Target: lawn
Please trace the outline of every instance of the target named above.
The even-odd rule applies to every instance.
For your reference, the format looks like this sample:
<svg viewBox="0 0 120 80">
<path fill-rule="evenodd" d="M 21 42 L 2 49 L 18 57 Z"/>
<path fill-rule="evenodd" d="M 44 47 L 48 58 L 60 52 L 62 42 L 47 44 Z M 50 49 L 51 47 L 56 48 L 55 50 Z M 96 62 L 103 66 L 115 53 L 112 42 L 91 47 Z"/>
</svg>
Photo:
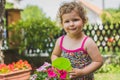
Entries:
<svg viewBox="0 0 120 80">
<path fill-rule="evenodd" d="M 96 73 L 95 76 L 95 80 L 120 80 L 120 73 Z"/>
</svg>

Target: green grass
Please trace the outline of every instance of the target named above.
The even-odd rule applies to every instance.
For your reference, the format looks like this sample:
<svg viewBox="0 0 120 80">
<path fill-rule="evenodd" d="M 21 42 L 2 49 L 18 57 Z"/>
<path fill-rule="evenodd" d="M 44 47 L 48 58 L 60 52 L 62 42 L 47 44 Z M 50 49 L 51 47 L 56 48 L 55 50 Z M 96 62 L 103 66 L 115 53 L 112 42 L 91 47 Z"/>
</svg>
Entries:
<svg viewBox="0 0 120 80">
<path fill-rule="evenodd" d="M 120 80 L 120 76 L 119 78 L 120 74 L 120 73 L 96 73 L 95 76 L 95 80 Z"/>
</svg>

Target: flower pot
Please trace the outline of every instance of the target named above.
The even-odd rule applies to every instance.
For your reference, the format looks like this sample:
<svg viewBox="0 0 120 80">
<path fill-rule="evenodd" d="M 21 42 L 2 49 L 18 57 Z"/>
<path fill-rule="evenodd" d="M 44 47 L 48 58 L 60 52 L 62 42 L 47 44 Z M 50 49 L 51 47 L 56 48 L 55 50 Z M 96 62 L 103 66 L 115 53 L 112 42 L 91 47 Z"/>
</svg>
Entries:
<svg viewBox="0 0 120 80">
<path fill-rule="evenodd" d="M 24 70 L 20 70 L 8 73 L 4 74 L 0 74 L 0 80 L 29 80 L 31 71 L 31 69 L 26 69 Z"/>
</svg>

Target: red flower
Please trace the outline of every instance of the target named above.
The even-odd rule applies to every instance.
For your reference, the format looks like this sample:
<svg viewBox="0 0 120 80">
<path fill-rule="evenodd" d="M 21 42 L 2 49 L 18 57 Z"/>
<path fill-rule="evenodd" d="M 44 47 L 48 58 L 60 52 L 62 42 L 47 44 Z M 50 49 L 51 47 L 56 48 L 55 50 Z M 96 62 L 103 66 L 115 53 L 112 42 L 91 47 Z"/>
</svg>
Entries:
<svg viewBox="0 0 120 80">
<path fill-rule="evenodd" d="M 50 78 L 54 78 L 58 76 L 57 75 L 54 71 L 54 68 L 52 67 L 50 68 L 48 68 L 47 73 L 48 71 L 48 75 Z"/>
<path fill-rule="evenodd" d="M 63 70 L 58 70 L 58 71 L 60 75 L 60 79 L 65 80 L 67 76 L 67 71 Z"/>
<path fill-rule="evenodd" d="M 114 40 L 113 36 L 112 38 L 108 38 L 108 42 L 113 42 Z"/>
<path fill-rule="evenodd" d="M 10 71 L 14 71 L 14 65 L 13 64 L 9 64 L 8 67 L 8 68 Z"/>
<path fill-rule="evenodd" d="M 12 72 L 17 70 L 30 69 L 31 67 L 31 66 L 27 61 L 19 60 L 19 61 L 15 63 L 14 61 L 12 64 L 5 65 L 7 64 L 0 64 L 0 74 L 2 74 Z"/>
<path fill-rule="evenodd" d="M 0 64 L 0 70 L 6 67 L 8 65 L 4 64 Z"/>
</svg>

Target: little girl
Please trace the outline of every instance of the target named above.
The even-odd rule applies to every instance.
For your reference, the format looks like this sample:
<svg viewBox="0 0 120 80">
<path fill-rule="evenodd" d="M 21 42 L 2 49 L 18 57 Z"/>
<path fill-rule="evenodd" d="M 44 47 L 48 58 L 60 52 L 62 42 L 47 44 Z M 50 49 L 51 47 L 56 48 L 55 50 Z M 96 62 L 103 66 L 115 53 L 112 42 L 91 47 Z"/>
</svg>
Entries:
<svg viewBox="0 0 120 80">
<path fill-rule="evenodd" d="M 52 61 L 56 59 L 57 57 L 61 57 L 61 56 L 69 59 L 71 63 L 73 68 L 70 74 L 72 80 L 94 80 L 93 72 L 100 68 L 102 66 L 103 62 L 102 56 L 101 55 L 96 44 L 95 43 L 89 36 L 85 35 L 85 33 L 83 31 L 84 24 L 87 22 L 87 18 L 86 17 L 84 8 L 82 7 L 80 3 L 74 2 L 67 2 L 69 3 L 64 3 L 59 9 L 59 15 L 61 23 L 62 26 L 66 33 L 66 35 L 64 35 L 58 38 L 55 45 L 54 49 L 52 53 L 51 58 Z"/>
</svg>

